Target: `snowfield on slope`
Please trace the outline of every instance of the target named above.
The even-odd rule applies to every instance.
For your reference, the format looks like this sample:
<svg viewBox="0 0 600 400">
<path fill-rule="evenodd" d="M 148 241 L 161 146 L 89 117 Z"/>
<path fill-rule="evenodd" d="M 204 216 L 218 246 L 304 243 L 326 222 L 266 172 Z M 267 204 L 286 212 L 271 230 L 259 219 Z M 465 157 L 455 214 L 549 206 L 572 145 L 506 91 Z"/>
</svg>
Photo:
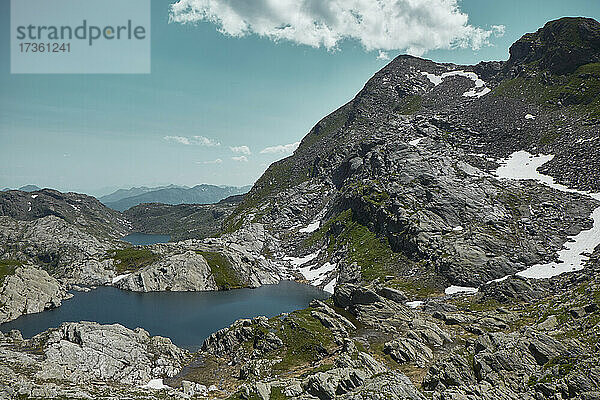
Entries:
<svg viewBox="0 0 600 400">
<path fill-rule="evenodd" d="M 593 220 L 593 227 L 570 238 L 571 240 L 565 244 L 564 249 L 558 252 L 559 261 L 531 266 L 525 270 L 517 273 L 519 276 L 536 279 L 550 278 L 557 275 L 582 269 L 584 262 L 593 251 L 600 243 L 600 207 L 597 207 L 590 216 Z M 570 188 L 555 182 L 553 177 L 539 173 L 537 169 L 554 158 L 554 155 L 539 155 L 535 156 L 525 151 L 517 151 L 505 159 L 497 160 L 502 165 L 494 172 L 499 179 L 522 180 L 534 180 L 557 190 L 561 191 L 586 195 L 600 201 L 600 193 L 591 193 Z M 473 294 L 477 292 L 478 288 L 451 286 L 445 289 L 445 295 L 460 293 L 466 293 Z M 500 282 L 506 279 L 511 275 L 506 276 L 486 283 Z"/>
<path fill-rule="evenodd" d="M 559 262 L 535 265 L 516 274 L 528 278 L 549 278 L 567 272 L 583 269 L 583 262 L 587 259 L 586 255 L 592 253 L 595 247 L 600 244 L 600 206 L 592 212 L 591 217 L 594 221 L 592 229 L 582 231 L 565 244 L 565 248 L 558 252 Z M 553 159 L 554 155 L 539 155 L 535 156 L 525 151 L 519 151 L 514 153 L 506 159 L 500 160 L 501 166 L 496 170 L 496 174 L 499 178 L 510 179 L 529 179 L 534 180 L 560 191 L 586 195 L 600 201 L 600 193 L 591 193 L 569 188 L 555 182 L 551 176 L 544 175 L 536 171 L 539 167 Z"/>
<path fill-rule="evenodd" d="M 283 258 L 284 261 L 288 261 L 296 271 L 298 271 L 312 286 L 318 286 L 324 283 L 331 272 L 336 269 L 336 264 L 334 264 L 327 262 L 316 269 L 316 264 L 309 263 L 318 256 L 318 252 L 311 254 L 301 257 L 293 257 L 289 256 Z M 332 294 L 336 283 L 336 279 L 335 277 L 326 284 L 323 290 L 324 290 Z"/>
</svg>

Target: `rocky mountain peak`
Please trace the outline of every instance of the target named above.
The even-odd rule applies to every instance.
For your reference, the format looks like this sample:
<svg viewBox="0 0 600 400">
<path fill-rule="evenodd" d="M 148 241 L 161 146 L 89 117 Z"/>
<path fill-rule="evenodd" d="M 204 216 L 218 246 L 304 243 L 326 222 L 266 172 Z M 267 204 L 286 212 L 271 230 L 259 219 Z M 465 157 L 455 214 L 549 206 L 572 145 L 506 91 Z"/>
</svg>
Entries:
<svg viewBox="0 0 600 400">
<path fill-rule="evenodd" d="M 538 62 L 541 69 L 547 69 L 556 74 L 563 74 L 572 72 L 580 66 L 586 64 L 600 61 L 600 23 L 592 18 L 574 17 L 567 17 L 548 22 L 544 26 L 534 33 L 527 33 L 510 47 L 510 58 L 506 64 L 510 67 Z"/>
</svg>

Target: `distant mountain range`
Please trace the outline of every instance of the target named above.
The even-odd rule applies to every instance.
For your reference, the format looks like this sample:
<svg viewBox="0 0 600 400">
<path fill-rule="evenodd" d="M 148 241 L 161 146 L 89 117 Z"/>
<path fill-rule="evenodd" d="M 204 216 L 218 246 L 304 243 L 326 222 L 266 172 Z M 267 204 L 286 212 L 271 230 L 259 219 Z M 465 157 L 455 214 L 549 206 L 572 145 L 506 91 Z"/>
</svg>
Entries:
<svg viewBox="0 0 600 400">
<path fill-rule="evenodd" d="M 136 187 L 129 189 L 120 189 L 108 195 L 98 198 L 102 203 L 111 208 L 118 211 L 124 211 L 130 208 L 143 203 L 160 203 L 172 205 L 185 204 L 209 204 L 216 203 L 225 198 L 235 195 L 243 194 L 249 191 L 252 186 L 237 187 L 202 184 L 191 187 L 172 185 L 152 188 L 146 187 Z"/>
<path fill-rule="evenodd" d="M 41 188 L 35 185 L 33 185 L 29 184 L 31 185 L 26 185 L 19 188 L 17 189 L 24 192 L 33 192 L 41 190 Z M 12 190 L 11 188 L 4 188 L 3 191 L 7 191 Z"/>
</svg>

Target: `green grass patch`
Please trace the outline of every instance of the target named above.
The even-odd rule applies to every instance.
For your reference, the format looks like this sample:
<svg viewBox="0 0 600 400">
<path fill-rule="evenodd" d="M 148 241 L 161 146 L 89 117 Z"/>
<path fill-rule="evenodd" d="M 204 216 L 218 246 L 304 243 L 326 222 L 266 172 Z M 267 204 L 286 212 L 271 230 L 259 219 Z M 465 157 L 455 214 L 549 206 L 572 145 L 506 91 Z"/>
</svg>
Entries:
<svg viewBox="0 0 600 400">
<path fill-rule="evenodd" d="M 334 346 L 333 336 L 330 330 L 324 327 L 321 322 L 311 315 L 312 307 L 307 309 L 296 311 L 288 315 L 285 321 L 283 321 L 276 335 L 283 341 L 285 347 L 279 355 L 282 359 L 280 362 L 274 365 L 274 369 L 282 371 L 288 371 L 308 363 L 318 360 L 323 353 L 331 350 Z"/>
<path fill-rule="evenodd" d="M 538 379 L 533 376 L 530 377 L 527 383 L 530 387 L 538 383 L 550 383 L 555 382 L 571 373 L 576 367 L 577 359 L 572 357 L 559 356 L 553 358 L 544 365 L 542 369 L 545 374 Z"/>
<path fill-rule="evenodd" d="M 290 398 L 286 396 L 283 392 L 282 388 L 278 387 L 272 387 L 271 389 L 270 396 L 270 400 L 285 400 L 290 399 Z"/>
<path fill-rule="evenodd" d="M 289 157 L 271 164 L 268 168 L 255 184 L 250 192 L 245 195 L 242 202 L 225 221 L 223 232 L 228 233 L 234 232 L 242 226 L 244 218 L 248 211 L 251 211 L 260 206 L 266 206 L 269 198 L 273 193 L 278 193 L 288 188 L 293 187 L 310 179 L 312 172 L 312 167 L 299 167 L 294 164 L 294 160 Z"/>
<path fill-rule="evenodd" d="M 197 251 L 207 262 L 210 268 L 217 287 L 221 290 L 225 290 L 244 287 L 244 285 L 233 268 L 228 258 L 219 252 L 203 251 Z"/>
<path fill-rule="evenodd" d="M 3 259 L 5 260 L 0 260 L 0 285 L 4 282 L 5 278 L 10 275 L 14 275 L 16 268 L 22 265 L 23 263 L 22 261 L 10 259 Z"/>
<path fill-rule="evenodd" d="M 346 245 L 350 261 L 355 262 L 360 266 L 362 277 L 366 281 L 371 281 L 377 278 L 382 278 L 390 273 L 389 263 L 396 258 L 389 244 L 387 238 L 379 238 L 366 227 L 353 220 L 351 210 L 348 210 L 340 215 L 340 221 L 344 223 L 345 228 L 336 239 L 338 247 Z"/>
<path fill-rule="evenodd" d="M 159 260 L 160 256 L 154 253 L 150 249 L 130 247 L 130 248 L 111 250 L 109 252 L 109 258 L 115 259 L 115 268 L 117 272 L 121 273 L 129 271 L 136 271 Z"/>
<path fill-rule="evenodd" d="M 423 298 L 439 296 L 443 295 L 443 293 L 439 288 L 424 280 L 404 278 L 396 278 L 386 282 L 386 285 L 399 290 L 406 294 L 410 297 Z"/>
<path fill-rule="evenodd" d="M 241 392 L 238 392 L 227 398 L 227 400 L 262 400 L 262 396 L 261 398 L 257 393 L 251 393 L 247 396 Z"/>
<path fill-rule="evenodd" d="M 319 229 L 305 240 L 304 245 L 309 247 L 328 239 L 328 253 L 332 254 L 335 250 L 345 249 L 347 261 L 356 263 L 360 267 L 363 280 L 371 281 L 377 278 L 383 278 L 394 273 L 394 266 L 405 261 L 401 254 L 393 252 L 386 237 L 380 238 L 366 227 L 352 219 L 352 209 L 347 209 L 329 220 Z M 333 225 L 342 226 L 341 232 L 335 236 L 330 232 Z"/>
<path fill-rule="evenodd" d="M 401 101 L 394 107 L 394 111 L 398 112 L 400 114 L 405 115 L 409 115 L 414 114 L 419 111 L 422 107 L 423 98 L 418 95 L 410 95 L 412 96 L 407 96 L 401 99 Z"/>
<path fill-rule="evenodd" d="M 453 301 L 453 302 L 459 309 L 464 310 L 479 312 L 493 311 L 502 306 L 501 303 L 494 299 L 487 299 L 484 301 L 475 301 L 470 298 L 463 298 Z"/>
<path fill-rule="evenodd" d="M 526 77 L 522 76 L 502 82 L 493 92 L 495 95 L 522 98 L 544 105 L 556 105 L 560 104 L 571 108 L 578 113 L 585 114 L 595 118 L 600 118 L 600 63 L 591 63 L 579 67 L 574 73 L 546 78 L 538 74 L 534 77 Z M 542 140 L 546 143 L 554 141 L 559 135 L 555 133 L 543 136 Z"/>
<path fill-rule="evenodd" d="M 349 121 L 350 113 L 352 108 L 352 104 L 346 104 L 324 118 L 303 138 L 299 148 L 301 149 L 305 149 L 314 145 L 322 139 L 327 137 L 342 128 Z"/>
<path fill-rule="evenodd" d="M 361 181 L 355 182 L 350 185 L 352 192 L 355 196 L 359 196 L 365 201 L 377 207 L 383 206 L 390 198 L 390 194 L 377 188 L 382 186 L 378 180 L 373 180 L 371 181 Z"/>
</svg>

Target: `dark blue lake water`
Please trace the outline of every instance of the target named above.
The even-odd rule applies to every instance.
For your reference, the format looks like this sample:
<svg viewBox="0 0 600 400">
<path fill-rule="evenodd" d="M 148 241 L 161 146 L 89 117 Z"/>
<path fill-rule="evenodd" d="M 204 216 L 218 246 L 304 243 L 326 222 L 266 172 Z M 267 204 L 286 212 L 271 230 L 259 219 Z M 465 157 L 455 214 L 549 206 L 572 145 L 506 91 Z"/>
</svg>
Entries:
<svg viewBox="0 0 600 400">
<path fill-rule="evenodd" d="M 135 246 L 140 245 L 150 245 L 158 243 L 167 243 L 170 239 L 170 235 L 149 234 L 141 233 L 132 233 L 122 238 L 121 240 L 128 242 Z"/>
<path fill-rule="evenodd" d="M 100 287 L 87 293 L 76 292 L 72 299 L 64 301 L 62 306 L 56 309 L 36 314 L 24 315 L 13 321 L 0 325 L 0 331 L 5 332 L 18 328 L 27 339 L 52 327 L 58 327 L 61 323 L 71 321 L 94 321 L 104 324 L 118 323 L 132 329 L 139 327 L 146 329 L 150 334 L 168 337 L 177 345 L 195 351 L 210 334 L 229 325 L 239 318 L 251 318 L 262 315 L 269 317 L 304 308 L 314 299 L 326 299 L 330 294 L 311 286 L 288 281 L 283 281 L 276 285 L 267 285 L 254 289 L 243 289 L 215 292 L 167 292 L 137 293 L 125 291 L 110 287 Z"/>
</svg>

